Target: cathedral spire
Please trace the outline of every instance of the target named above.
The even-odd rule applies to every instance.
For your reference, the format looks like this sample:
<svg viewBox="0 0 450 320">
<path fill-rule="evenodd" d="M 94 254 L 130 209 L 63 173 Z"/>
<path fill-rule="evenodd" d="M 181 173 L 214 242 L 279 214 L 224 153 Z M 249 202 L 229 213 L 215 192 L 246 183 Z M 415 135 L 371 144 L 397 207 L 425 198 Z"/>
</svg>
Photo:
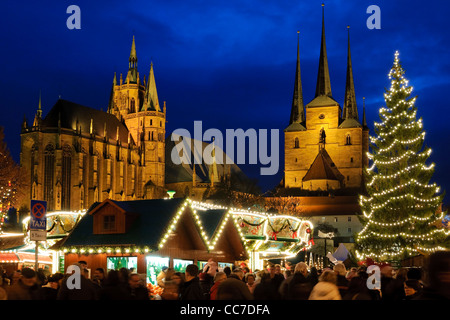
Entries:
<svg viewBox="0 0 450 320">
<path fill-rule="evenodd" d="M 133 37 L 131 49 L 129 60 L 129 68 L 136 68 L 137 66 L 137 56 L 136 52 L 135 39 L 134 34 Z"/>
<path fill-rule="evenodd" d="M 41 97 L 41 92 L 40 90 L 39 96 L 39 100 L 37 113 L 39 118 L 42 118 L 42 112 Z"/>
<path fill-rule="evenodd" d="M 25 113 L 24 115 L 22 125 L 22 130 L 26 130 L 28 126 L 27 121 Z"/>
<path fill-rule="evenodd" d="M 291 113 L 290 120 L 290 124 L 298 122 L 304 122 L 304 107 L 302 90 L 301 75 L 300 63 L 299 44 L 299 31 L 297 31 L 298 36 L 297 53 L 297 61 L 296 68 L 295 81 L 293 97 Z"/>
<path fill-rule="evenodd" d="M 137 82 L 138 75 L 137 74 L 137 63 L 138 61 L 136 52 L 135 39 L 133 34 L 133 37 L 130 55 L 129 60 L 129 70 L 127 76 L 127 82 L 129 83 L 133 82 Z"/>
<path fill-rule="evenodd" d="M 114 101 L 115 87 L 117 83 L 116 77 L 116 73 L 114 73 L 113 83 L 112 86 L 111 90 L 110 95 L 108 106 L 108 113 L 113 113 L 114 111 Z"/>
<path fill-rule="evenodd" d="M 362 123 L 364 128 L 367 128 L 366 116 L 365 105 L 365 97 L 363 97 L 363 123 Z"/>
<path fill-rule="evenodd" d="M 41 97 L 41 92 L 40 90 L 39 96 L 38 109 L 35 116 L 33 123 L 33 127 L 39 127 L 42 119 L 42 114 Z"/>
<path fill-rule="evenodd" d="M 348 46 L 347 69 L 346 81 L 345 96 L 343 112 L 343 119 L 354 119 L 358 120 L 358 112 L 357 108 L 353 77 L 352 66 L 350 47 L 350 26 L 347 26 L 348 32 Z"/>
<path fill-rule="evenodd" d="M 322 30 L 321 43 L 319 63 L 316 91 L 315 97 L 323 95 L 327 96 L 332 97 L 331 87 L 330 80 L 328 64 L 326 48 L 325 34 L 324 11 L 324 4 L 322 4 Z"/>
<path fill-rule="evenodd" d="M 155 80 L 153 67 L 153 63 L 151 62 L 149 77 L 148 77 L 146 89 L 145 94 L 145 98 L 144 102 L 143 107 L 146 110 L 152 110 L 161 111 L 159 104 L 158 97 Z"/>
</svg>

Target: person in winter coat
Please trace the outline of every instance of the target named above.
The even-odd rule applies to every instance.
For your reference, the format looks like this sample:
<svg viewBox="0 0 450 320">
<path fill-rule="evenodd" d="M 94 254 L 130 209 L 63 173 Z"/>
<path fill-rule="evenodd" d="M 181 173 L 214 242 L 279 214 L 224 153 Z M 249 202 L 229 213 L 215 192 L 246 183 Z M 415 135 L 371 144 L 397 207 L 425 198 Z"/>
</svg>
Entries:
<svg viewBox="0 0 450 320">
<path fill-rule="evenodd" d="M 107 276 L 104 282 L 102 287 L 99 291 L 99 300 L 123 300 L 127 294 L 126 287 L 120 280 L 119 270 L 110 270 L 107 274 Z"/>
<path fill-rule="evenodd" d="M 311 267 L 310 270 L 310 272 L 307 278 L 311 283 L 313 287 L 314 286 L 318 283 L 318 280 L 319 276 L 318 271 L 316 267 Z"/>
<path fill-rule="evenodd" d="M 250 292 L 247 286 L 243 281 L 233 277 L 229 277 L 220 284 L 218 288 L 217 293 L 216 300 L 253 300 L 253 296 Z"/>
<path fill-rule="evenodd" d="M 367 279 L 365 279 L 359 276 L 353 276 L 350 281 L 348 289 L 344 296 L 342 296 L 343 301 L 344 300 L 373 300 L 369 290 L 366 283 Z"/>
<path fill-rule="evenodd" d="M 252 295 L 257 284 L 256 281 L 256 276 L 252 273 L 246 273 L 245 276 L 245 281 L 249 290 Z"/>
<path fill-rule="evenodd" d="M 162 288 L 164 288 L 164 280 L 166 277 L 166 272 L 168 269 L 167 265 L 166 267 L 165 265 L 161 270 L 159 274 L 157 276 L 157 285 Z"/>
<path fill-rule="evenodd" d="M 227 275 L 223 272 L 217 272 L 214 278 L 214 283 L 210 290 L 210 300 L 216 300 L 217 294 L 218 289 L 221 283 L 227 279 Z"/>
<path fill-rule="evenodd" d="M 213 280 L 218 270 L 218 265 L 211 257 L 205 265 L 202 272 L 205 273 L 207 273 Z"/>
<path fill-rule="evenodd" d="M 21 272 L 21 277 L 12 286 L 8 288 L 7 292 L 7 296 L 8 300 L 36 300 L 35 294 L 38 289 L 37 283 L 37 276 L 35 271 L 29 268 L 23 268 Z"/>
<path fill-rule="evenodd" d="M 281 299 L 281 294 L 277 291 L 278 287 L 274 285 L 274 283 L 271 278 L 270 274 L 267 270 L 263 270 L 261 273 L 260 278 L 261 276 L 260 281 L 256 286 L 253 293 L 255 301 L 256 300 L 277 300 Z"/>
<path fill-rule="evenodd" d="M 294 274 L 291 280 L 288 285 L 287 294 L 287 299 L 292 300 L 308 300 L 310 294 L 314 286 L 308 274 L 307 266 L 304 262 L 299 262 L 296 266 L 294 270 Z"/>
<path fill-rule="evenodd" d="M 341 297 L 343 297 L 347 292 L 349 284 L 349 282 L 346 277 L 347 271 L 345 265 L 342 263 L 337 263 L 333 268 L 334 272 L 335 272 L 337 277 L 336 284 L 339 290 Z"/>
<path fill-rule="evenodd" d="M 404 281 L 404 288 L 405 296 L 403 300 L 414 300 L 421 295 L 422 291 L 422 287 L 419 281 L 420 280 L 413 279 L 409 280 Z"/>
<path fill-rule="evenodd" d="M 335 272 L 330 270 L 326 270 L 319 276 L 319 281 L 314 287 L 309 297 L 309 300 L 342 300 L 339 290 L 336 284 L 337 280 L 337 276 Z"/>
<path fill-rule="evenodd" d="M 127 290 L 127 297 L 131 300 L 149 300 L 149 293 L 147 288 L 143 285 L 141 280 L 139 274 L 133 273 L 129 275 Z"/>
<path fill-rule="evenodd" d="M 68 284 L 67 286 L 67 281 L 70 280 L 71 274 L 67 274 L 63 280 L 60 288 L 57 295 L 57 300 L 98 300 L 98 292 L 94 285 L 90 280 L 85 277 L 85 273 L 79 264 L 74 264 L 80 269 L 79 279 L 80 289 L 69 289 Z"/>
<path fill-rule="evenodd" d="M 185 272 L 185 281 L 183 285 L 182 289 L 180 293 L 180 300 L 205 300 L 205 296 L 204 296 L 202 288 L 200 285 L 200 281 L 198 276 L 199 270 L 198 266 L 194 264 L 191 264 L 186 267 Z"/>
<path fill-rule="evenodd" d="M 437 300 L 446 301 L 450 300 L 450 251 L 438 251 L 432 254 L 431 254 L 428 260 L 427 265 L 424 271 L 424 285 L 419 295 L 411 300 Z"/>
<path fill-rule="evenodd" d="M 48 282 L 36 291 L 36 295 L 38 300 L 56 300 L 59 288 L 59 277 L 55 275 L 51 275 L 48 279 Z"/>
</svg>

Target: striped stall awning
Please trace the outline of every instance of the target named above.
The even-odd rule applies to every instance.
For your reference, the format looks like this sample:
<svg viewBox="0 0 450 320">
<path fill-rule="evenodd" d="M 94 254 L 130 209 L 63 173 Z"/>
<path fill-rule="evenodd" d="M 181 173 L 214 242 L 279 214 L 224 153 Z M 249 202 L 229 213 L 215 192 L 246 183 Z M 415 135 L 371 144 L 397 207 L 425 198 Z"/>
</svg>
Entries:
<svg viewBox="0 0 450 320">
<path fill-rule="evenodd" d="M 20 262 L 35 262 L 35 255 L 34 253 L 18 252 L 16 254 L 18 257 Z M 39 255 L 38 258 L 38 262 L 44 264 L 52 264 L 52 260 L 49 256 L 45 255 Z"/>
<path fill-rule="evenodd" d="M 0 253 L 0 263 L 16 263 L 20 262 L 18 256 L 14 253 L 2 253 L 4 252 Z"/>
</svg>

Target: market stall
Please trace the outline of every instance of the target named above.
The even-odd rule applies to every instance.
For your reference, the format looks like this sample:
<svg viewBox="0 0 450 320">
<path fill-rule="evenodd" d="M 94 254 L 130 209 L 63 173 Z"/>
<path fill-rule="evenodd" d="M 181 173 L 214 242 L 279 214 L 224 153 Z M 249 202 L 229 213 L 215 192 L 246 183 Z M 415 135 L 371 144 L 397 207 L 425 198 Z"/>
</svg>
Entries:
<svg viewBox="0 0 450 320">
<path fill-rule="evenodd" d="M 210 258 L 218 263 L 219 269 L 228 266 L 232 267 L 237 261 L 249 261 L 252 269 L 261 268 L 263 260 L 278 257 L 288 257 L 296 255 L 298 251 L 309 246 L 310 234 L 312 227 L 311 223 L 292 216 L 280 216 L 233 209 L 209 203 L 193 201 L 189 199 L 174 198 L 168 199 L 125 201 L 116 201 L 108 199 L 92 206 L 68 237 L 53 247 L 65 256 L 65 268 L 80 260 L 86 261 L 89 269 L 102 268 L 108 269 L 133 268 L 138 273 L 144 276 L 147 282 L 156 285 L 156 278 L 164 267 L 171 267 L 183 273 L 187 265 L 196 264 L 201 270 Z"/>
<path fill-rule="evenodd" d="M 313 244 L 311 236 L 312 234 L 313 226 L 311 222 L 294 216 L 271 214 L 233 208 L 229 208 L 228 211 L 232 216 L 235 222 L 238 231 L 245 241 L 245 244 L 250 257 L 249 264 L 253 270 L 258 269 L 262 269 L 264 260 L 275 259 L 284 259 L 296 256 L 300 251 L 309 249 Z M 225 208 L 209 203 L 197 202 L 193 201 L 192 204 L 197 210 L 208 210 L 216 208 Z"/>
</svg>

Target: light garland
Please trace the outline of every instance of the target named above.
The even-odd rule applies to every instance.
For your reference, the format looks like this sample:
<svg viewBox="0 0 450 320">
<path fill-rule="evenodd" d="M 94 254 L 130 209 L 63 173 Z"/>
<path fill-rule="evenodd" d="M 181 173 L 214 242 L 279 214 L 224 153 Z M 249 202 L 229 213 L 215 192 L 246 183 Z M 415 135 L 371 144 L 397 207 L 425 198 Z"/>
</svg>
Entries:
<svg viewBox="0 0 450 320">
<path fill-rule="evenodd" d="M 423 128 L 423 124 L 422 119 L 417 120 L 419 121 L 414 121 L 410 123 L 412 124 L 405 124 L 399 123 L 396 125 L 395 125 L 393 129 L 388 132 L 381 132 L 380 131 L 379 136 L 383 137 L 386 136 L 390 136 L 394 134 L 397 130 L 402 129 L 413 129 L 417 126 L 421 129 Z M 371 139 L 375 139 L 372 141 L 376 141 L 379 139 L 378 138 L 370 136 Z"/>
<path fill-rule="evenodd" d="M 436 229 L 426 234 L 422 234 L 418 235 L 410 234 L 403 232 L 392 234 L 384 234 L 373 231 L 368 231 L 369 233 L 378 237 L 387 238 L 396 238 L 401 236 L 402 237 L 418 239 L 425 240 L 433 240 L 429 237 L 432 235 L 439 232 L 443 233 L 446 235 L 450 235 L 450 230 L 448 231 L 447 231 L 443 229 Z M 370 235 L 362 235 L 361 234 L 360 239 L 364 239 L 370 237 Z"/>
<path fill-rule="evenodd" d="M 394 174 L 388 175 L 384 175 L 380 174 L 376 175 L 371 179 L 373 180 L 367 184 L 370 186 L 372 186 L 376 179 L 392 179 L 397 177 L 402 174 L 407 172 L 417 167 L 418 167 L 422 170 L 426 170 L 427 171 L 433 169 L 435 165 L 433 163 L 429 166 L 428 167 L 422 164 L 418 163 L 413 165 L 412 165 L 405 168 Z"/>
<path fill-rule="evenodd" d="M 368 218 L 370 219 L 374 213 L 376 211 L 372 210 L 368 215 L 366 212 L 367 211 L 362 210 L 364 217 Z M 424 208 L 424 206 L 421 206 L 418 205 L 414 206 L 409 206 L 405 208 L 407 209 L 417 209 Z M 389 208 L 389 209 L 394 211 L 403 210 L 403 208 Z M 418 217 L 412 216 L 416 219 L 420 220 L 420 217 Z"/>
<path fill-rule="evenodd" d="M 277 254 L 286 257 L 293 257 L 301 250 L 312 247 L 308 241 L 310 236 L 305 229 L 313 229 L 313 224 L 309 221 L 290 216 L 264 214 L 258 213 L 243 209 L 229 208 L 223 206 L 194 201 L 190 199 L 186 199 L 177 211 L 160 240 L 156 248 L 150 248 L 150 246 L 125 246 L 121 245 L 113 246 L 99 246 L 73 247 L 61 248 L 61 254 L 65 254 L 69 253 L 86 255 L 89 254 L 122 254 L 127 255 L 148 253 L 163 249 L 170 236 L 175 230 L 183 214 L 186 214 L 186 210 L 189 208 L 200 235 L 206 247 L 210 251 L 215 250 L 227 224 L 231 221 L 239 235 L 244 249 L 249 256 L 255 252 L 263 254 L 264 253 L 271 255 Z M 270 219 L 280 219 L 285 221 L 289 220 L 292 223 L 302 224 L 302 231 L 297 233 L 298 241 L 295 241 L 285 250 L 275 252 L 257 251 L 260 246 L 266 242 L 271 240 L 269 236 L 268 225 Z M 263 218 L 265 240 L 254 241 L 253 239 L 247 239 L 245 234 L 242 231 L 238 220 L 242 215 L 255 216 Z M 202 218 L 197 211 L 205 212 L 201 214 L 216 214 L 213 212 L 209 213 L 208 210 L 227 210 L 211 238 L 209 240 L 202 223 Z M 291 251 L 297 249 L 295 253 Z"/>
<path fill-rule="evenodd" d="M 361 234 L 367 229 L 370 224 L 373 224 L 378 226 L 387 227 L 399 226 L 407 223 L 411 223 L 414 220 L 424 221 L 429 220 L 433 217 L 431 216 L 423 218 L 413 216 L 406 219 L 399 221 L 391 223 L 387 223 L 377 222 L 372 220 L 368 220 L 366 226 L 358 233 Z M 430 225 L 436 222 L 437 221 L 442 219 L 443 215 L 442 213 L 441 216 L 433 220 L 428 223 Z"/>
<path fill-rule="evenodd" d="M 373 170 L 376 166 L 377 165 L 381 164 L 382 165 L 388 165 L 396 163 L 407 157 L 409 155 L 417 155 L 413 150 L 407 150 L 404 154 L 399 157 L 394 158 L 390 161 L 386 161 L 374 160 L 372 166 L 366 170 L 370 171 L 368 172 L 373 171 Z M 426 151 L 428 152 L 423 152 L 418 155 L 418 156 L 424 157 L 424 156 L 428 157 L 431 155 L 432 149 L 430 148 Z M 373 155 L 370 155 L 370 159 L 373 159 Z"/>
<path fill-rule="evenodd" d="M 373 205 L 372 208 L 375 209 L 381 209 L 383 208 L 392 201 L 396 200 L 400 200 L 406 198 L 411 198 L 415 200 L 420 202 L 424 202 L 428 203 L 433 202 L 437 200 L 441 200 L 439 196 L 434 198 L 428 199 L 423 199 L 416 197 L 413 195 L 408 193 L 400 196 L 393 196 L 390 198 L 385 202 L 379 205 Z M 367 201 L 370 202 L 370 201 L 371 200 Z"/>
<path fill-rule="evenodd" d="M 411 119 L 415 119 L 417 115 L 417 111 L 415 110 L 410 114 L 409 112 L 405 111 L 404 111 L 397 115 L 393 116 L 389 115 L 384 117 L 386 118 L 384 119 L 386 120 L 380 123 L 376 122 L 373 123 L 378 127 L 385 127 L 386 125 L 385 121 L 391 120 L 394 119 L 394 120 L 398 118 L 403 118 L 405 117 Z"/>
<path fill-rule="evenodd" d="M 389 147 L 385 148 L 381 148 L 377 151 L 382 153 L 385 152 L 386 152 L 390 150 L 398 143 L 405 145 L 407 144 L 411 144 L 417 142 L 417 141 L 425 139 L 425 131 L 423 131 L 419 136 L 413 139 L 407 140 L 402 140 L 394 139 L 394 140 Z"/>
<path fill-rule="evenodd" d="M 390 189 L 382 191 L 383 192 L 378 193 L 374 193 L 373 196 L 378 196 L 387 195 L 398 190 L 399 189 L 406 187 L 414 183 L 416 185 L 425 188 L 436 188 L 436 193 L 440 191 L 440 188 L 434 183 L 431 185 L 426 185 L 419 183 L 416 179 L 412 178 L 408 182 Z M 370 202 L 375 199 L 372 197 L 368 199 L 367 200 L 363 198 L 364 203 L 365 202 Z"/>
</svg>

